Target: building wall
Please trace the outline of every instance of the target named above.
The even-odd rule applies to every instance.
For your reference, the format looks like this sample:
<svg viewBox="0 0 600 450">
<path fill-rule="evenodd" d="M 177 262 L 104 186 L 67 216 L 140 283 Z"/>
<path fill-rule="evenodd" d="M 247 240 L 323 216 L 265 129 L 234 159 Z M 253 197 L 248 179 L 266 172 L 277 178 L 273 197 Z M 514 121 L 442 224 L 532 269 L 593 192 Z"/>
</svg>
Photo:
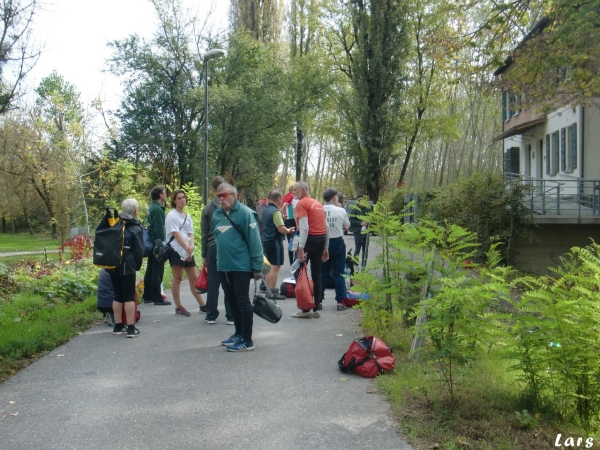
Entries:
<svg viewBox="0 0 600 450">
<path fill-rule="evenodd" d="M 556 181 L 567 180 L 575 180 L 579 178 L 600 180 L 600 100 L 590 106 L 564 107 L 552 112 L 547 115 L 547 122 L 527 131 L 523 134 L 504 139 L 503 151 L 515 147 L 519 147 L 520 175 Z M 566 129 L 576 123 L 578 136 L 577 143 L 577 167 L 571 171 L 562 171 L 559 166 L 558 174 L 552 175 L 546 173 L 546 135 L 550 135 L 564 128 Z M 542 141 L 541 150 L 540 141 Z"/>
<path fill-rule="evenodd" d="M 583 108 L 584 124 L 583 131 L 580 135 L 583 139 L 583 143 L 584 147 L 583 152 L 583 178 L 590 179 L 600 180 L 600 112 L 599 101 L 594 104 Z"/>
<path fill-rule="evenodd" d="M 590 238 L 593 238 L 595 242 L 600 243 L 600 229 L 599 225 L 563 224 L 557 225 L 541 224 L 534 228 L 534 237 L 532 241 L 522 237 L 515 237 L 512 244 L 515 254 L 514 266 L 518 269 L 526 272 L 543 274 L 548 273 L 548 267 L 557 267 L 561 265 L 559 257 L 570 251 L 573 246 L 583 247 L 591 243 Z"/>
</svg>

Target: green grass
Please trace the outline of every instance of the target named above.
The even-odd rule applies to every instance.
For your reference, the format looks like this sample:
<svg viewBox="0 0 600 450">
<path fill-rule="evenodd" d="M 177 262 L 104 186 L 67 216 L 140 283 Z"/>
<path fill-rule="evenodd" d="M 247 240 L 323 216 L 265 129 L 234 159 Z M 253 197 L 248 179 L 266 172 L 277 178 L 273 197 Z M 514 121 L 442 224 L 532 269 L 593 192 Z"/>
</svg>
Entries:
<svg viewBox="0 0 600 450">
<path fill-rule="evenodd" d="M 49 301 L 40 296 L 22 293 L 13 296 L 9 299 L 0 300 L 0 349 L 0 380 L 4 380 L 20 369 L 87 329 L 99 320 L 99 314 L 95 306 L 95 295 L 88 297 L 84 302 L 69 303 L 57 301 Z"/>
<path fill-rule="evenodd" d="M 40 234 L 30 235 L 27 233 L 14 234 L 10 233 L 0 233 L 0 253 L 28 251 L 36 251 L 43 252 L 45 246 L 47 250 L 57 250 L 61 244 L 59 240 L 50 238 L 52 237 L 48 234 Z"/>
</svg>

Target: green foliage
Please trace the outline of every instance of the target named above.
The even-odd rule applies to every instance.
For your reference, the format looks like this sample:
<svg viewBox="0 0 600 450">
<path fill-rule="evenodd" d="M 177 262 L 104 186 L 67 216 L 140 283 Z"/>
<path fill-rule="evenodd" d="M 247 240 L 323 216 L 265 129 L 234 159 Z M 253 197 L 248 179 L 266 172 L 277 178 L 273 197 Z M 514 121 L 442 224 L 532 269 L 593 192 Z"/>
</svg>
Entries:
<svg viewBox="0 0 600 450">
<path fill-rule="evenodd" d="M 600 307 L 597 294 L 600 290 L 600 246 L 593 243 L 585 248 L 575 247 L 561 259 L 565 269 L 554 269 L 555 276 L 527 277 L 518 280 L 518 284 L 523 290 L 520 301 L 513 303 L 515 312 L 507 326 L 508 337 L 515 335 L 516 339 L 507 339 L 507 357 L 515 361 L 513 366 L 525 386 L 524 396 L 534 407 L 546 409 L 563 420 L 575 421 L 588 428 L 595 426 L 600 412 L 600 364 L 598 331 L 600 327 Z"/>
<path fill-rule="evenodd" d="M 538 417 L 535 415 L 531 415 L 528 410 L 523 410 L 522 412 L 516 411 L 515 416 L 521 427 L 522 428 L 531 430 L 536 428 L 539 423 Z"/>
<path fill-rule="evenodd" d="M 188 183 L 181 187 L 185 194 L 187 199 L 186 211 L 192 218 L 195 230 L 195 251 L 194 251 L 196 260 L 201 254 L 201 238 L 200 229 L 202 209 L 203 209 L 202 198 L 199 192 L 200 188 L 195 186 L 190 183 Z"/>
<path fill-rule="evenodd" d="M 502 176 L 478 175 L 420 195 L 421 204 L 419 213 L 420 217 L 428 217 L 441 223 L 445 221 L 452 224 L 458 225 L 476 234 L 480 248 L 474 256 L 476 261 L 483 261 L 486 253 L 496 241 L 504 242 L 503 253 L 505 260 L 510 261 L 511 257 L 511 240 L 515 233 L 526 233 L 527 213 L 523 203 L 523 187 L 505 183 Z"/>
</svg>

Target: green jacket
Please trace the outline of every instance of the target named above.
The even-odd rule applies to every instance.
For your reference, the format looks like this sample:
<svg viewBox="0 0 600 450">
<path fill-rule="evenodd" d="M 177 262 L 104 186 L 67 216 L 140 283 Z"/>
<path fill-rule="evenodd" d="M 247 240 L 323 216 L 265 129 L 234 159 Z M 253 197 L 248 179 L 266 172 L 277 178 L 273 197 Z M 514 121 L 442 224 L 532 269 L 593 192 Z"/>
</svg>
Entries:
<svg viewBox="0 0 600 450">
<path fill-rule="evenodd" d="M 161 239 L 163 242 L 166 238 L 165 223 L 165 207 L 161 205 L 156 201 L 152 201 L 148 209 L 146 221 L 148 231 L 153 242 L 157 239 Z"/>
<path fill-rule="evenodd" d="M 255 274 L 261 273 L 263 268 L 263 252 L 256 214 L 251 209 L 235 200 L 234 205 L 228 213 L 229 217 L 246 237 L 247 244 L 225 215 L 225 211 L 221 207 L 217 208 L 212 217 L 212 229 L 217 247 L 217 270 L 221 272 L 251 272 Z"/>
</svg>

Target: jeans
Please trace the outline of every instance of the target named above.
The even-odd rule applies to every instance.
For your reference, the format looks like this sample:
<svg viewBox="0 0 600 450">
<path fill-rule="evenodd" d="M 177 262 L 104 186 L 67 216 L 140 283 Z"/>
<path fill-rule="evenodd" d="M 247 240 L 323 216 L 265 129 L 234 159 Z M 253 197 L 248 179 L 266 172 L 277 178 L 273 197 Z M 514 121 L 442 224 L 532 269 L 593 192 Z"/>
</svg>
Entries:
<svg viewBox="0 0 600 450">
<path fill-rule="evenodd" d="M 343 276 L 345 268 L 346 252 L 346 247 L 343 237 L 329 239 L 329 257 L 328 261 L 322 263 L 321 273 L 322 293 L 322 299 L 330 272 L 332 272 L 335 283 L 335 299 L 339 304 L 346 296 L 346 287 L 345 280 Z"/>
<path fill-rule="evenodd" d="M 309 254 L 307 263 L 310 262 L 311 277 L 313 281 L 313 293 L 315 305 L 312 311 L 317 311 L 321 309 L 322 295 L 321 275 L 322 257 L 325 246 L 326 235 L 308 235 L 306 243 L 304 247 L 304 252 Z"/>
<path fill-rule="evenodd" d="M 232 315 L 235 327 L 235 334 L 241 336 L 246 341 L 252 340 L 253 317 L 253 306 L 250 300 L 249 293 L 250 280 L 252 277 L 252 272 L 218 272 L 219 274 L 222 287 L 225 293 L 225 299 L 230 298 L 230 311 Z"/>
<path fill-rule="evenodd" d="M 164 274 L 164 262 L 160 262 L 151 255 L 148 259 L 147 267 L 144 278 L 144 288 L 143 297 L 144 301 L 153 302 L 159 302 L 163 301 L 161 294 L 161 285 Z"/>
<path fill-rule="evenodd" d="M 218 304 L 219 288 L 221 284 L 219 273 L 217 270 L 217 249 L 216 245 L 212 245 L 207 248 L 206 260 L 208 276 L 208 289 L 206 295 L 206 300 L 207 310 L 206 319 L 211 320 L 216 320 L 219 315 Z M 225 296 L 224 300 L 226 320 L 230 321 L 234 321 L 230 312 L 229 300 L 226 294 Z"/>
</svg>

